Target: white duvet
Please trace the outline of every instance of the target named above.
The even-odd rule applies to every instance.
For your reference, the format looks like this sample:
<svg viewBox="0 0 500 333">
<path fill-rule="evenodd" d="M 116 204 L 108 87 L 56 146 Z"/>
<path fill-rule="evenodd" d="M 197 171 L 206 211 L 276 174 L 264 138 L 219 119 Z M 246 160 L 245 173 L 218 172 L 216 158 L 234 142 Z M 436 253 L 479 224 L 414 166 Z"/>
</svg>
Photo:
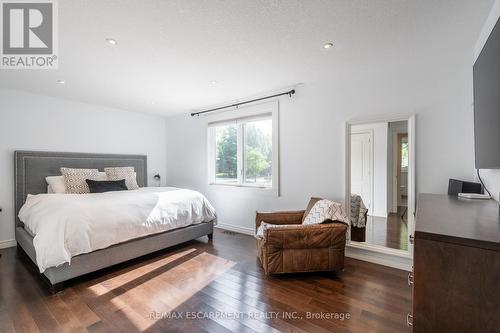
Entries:
<svg viewBox="0 0 500 333">
<path fill-rule="evenodd" d="M 197 191 L 167 187 L 169 188 L 142 188 L 137 190 L 94 194 L 41 194 L 29 196 L 20 211 L 19 218 L 34 235 L 34 244 L 37 264 L 42 274 L 47 268 L 60 266 L 65 263 L 71 263 L 71 258 L 77 255 L 90 252 L 132 239 L 216 219 L 215 210 L 206 198 Z"/>
</svg>

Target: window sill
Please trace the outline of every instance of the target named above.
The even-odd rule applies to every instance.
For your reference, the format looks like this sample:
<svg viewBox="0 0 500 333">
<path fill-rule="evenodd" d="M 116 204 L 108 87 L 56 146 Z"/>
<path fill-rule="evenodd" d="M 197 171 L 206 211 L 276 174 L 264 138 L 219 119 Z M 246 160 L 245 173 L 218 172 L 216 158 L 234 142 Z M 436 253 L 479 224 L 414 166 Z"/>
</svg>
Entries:
<svg viewBox="0 0 500 333">
<path fill-rule="evenodd" d="M 275 187 L 256 186 L 248 185 L 232 184 L 212 183 L 208 183 L 209 186 L 214 188 L 225 189 L 229 190 L 233 189 L 235 190 L 240 189 L 252 191 L 253 190 L 260 193 L 263 193 L 278 197 L 279 195 L 278 189 L 274 188 Z"/>
<path fill-rule="evenodd" d="M 232 187 L 249 188 L 266 189 L 270 190 L 274 189 L 271 187 L 255 185 L 248 185 L 232 184 L 226 183 L 228 184 L 222 183 L 209 183 L 209 185 L 221 186 L 228 187 Z"/>
</svg>

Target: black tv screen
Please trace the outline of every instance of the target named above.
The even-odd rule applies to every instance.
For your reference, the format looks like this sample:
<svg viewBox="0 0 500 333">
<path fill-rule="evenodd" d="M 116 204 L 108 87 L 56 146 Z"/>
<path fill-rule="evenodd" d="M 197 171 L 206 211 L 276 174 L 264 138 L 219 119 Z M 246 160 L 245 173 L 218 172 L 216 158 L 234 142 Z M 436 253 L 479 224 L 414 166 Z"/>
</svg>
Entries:
<svg viewBox="0 0 500 333">
<path fill-rule="evenodd" d="M 496 169 L 500 168 L 500 24 L 500 19 L 495 26 L 473 67 L 474 85 L 474 122 L 475 144 L 475 165 L 477 169 Z"/>
</svg>

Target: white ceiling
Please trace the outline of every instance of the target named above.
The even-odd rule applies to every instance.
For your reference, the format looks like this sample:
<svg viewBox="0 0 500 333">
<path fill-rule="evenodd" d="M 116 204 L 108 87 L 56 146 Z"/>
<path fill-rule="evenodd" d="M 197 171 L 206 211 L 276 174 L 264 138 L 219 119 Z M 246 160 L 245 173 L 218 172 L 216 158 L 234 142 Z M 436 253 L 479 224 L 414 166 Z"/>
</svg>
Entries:
<svg viewBox="0 0 500 333">
<path fill-rule="evenodd" d="M 141 0 L 59 0 L 59 70 L 42 71 L 0 70 L 0 87 L 20 90 L 135 111 L 169 115 L 196 110 L 287 88 L 297 83 L 327 83 L 340 71 L 347 73 L 377 67 L 383 73 L 384 68 L 404 63 L 412 64 L 419 61 L 419 57 L 432 56 L 457 43 L 471 44 L 471 49 L 494 0 L 225 0 Z M 105 38 L 115 38 L 119 43 L 114 46 L 106 43 Z M 323 43 L 333 41 L 334 47 L 328 50 L 322 48 Z M 58 79 L 66 80 L 66 85 L 55 84 Z"/>
</svg>

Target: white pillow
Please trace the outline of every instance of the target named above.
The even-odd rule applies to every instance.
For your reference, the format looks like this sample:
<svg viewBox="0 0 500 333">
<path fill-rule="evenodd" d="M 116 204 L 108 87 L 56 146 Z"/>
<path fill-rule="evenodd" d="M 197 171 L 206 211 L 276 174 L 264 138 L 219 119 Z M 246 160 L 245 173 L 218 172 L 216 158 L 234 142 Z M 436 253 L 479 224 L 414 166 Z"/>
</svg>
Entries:
<svg viewBox="0 0 500 333">
<path fill-rule="evenodd" d="M 322 223 L 327 220 L 338 221 L 348 223 L 347 216 L 343 208 L 342 204 L 331 201 L 332 200 L 323 199 L 316 202 L 306 217 L 303 222 L 304 225 L 317 224 Z"/>
<path fill-rule="evenodd" d="M 48 185 L 47 189 L 47 193 L 51 194 L 55 193 L 59 194 L 63 193 L 67 193 L 67 189 L 65 183 L 64 176 L 60 175 L 62 176 L 48 176 L 45 178 Z M 103 181 L 107 180 L 107 176 L 105 172 L 98 172 L 97 178 L 93 179 L 99 181 Z"/>
<path fill-rule="evenodd" d="M 66 193 L 67 191 L 64 178 L 63 176 L 48 176 L 45 178 L 48 185 L 48 193 Z"/>
</svg>

